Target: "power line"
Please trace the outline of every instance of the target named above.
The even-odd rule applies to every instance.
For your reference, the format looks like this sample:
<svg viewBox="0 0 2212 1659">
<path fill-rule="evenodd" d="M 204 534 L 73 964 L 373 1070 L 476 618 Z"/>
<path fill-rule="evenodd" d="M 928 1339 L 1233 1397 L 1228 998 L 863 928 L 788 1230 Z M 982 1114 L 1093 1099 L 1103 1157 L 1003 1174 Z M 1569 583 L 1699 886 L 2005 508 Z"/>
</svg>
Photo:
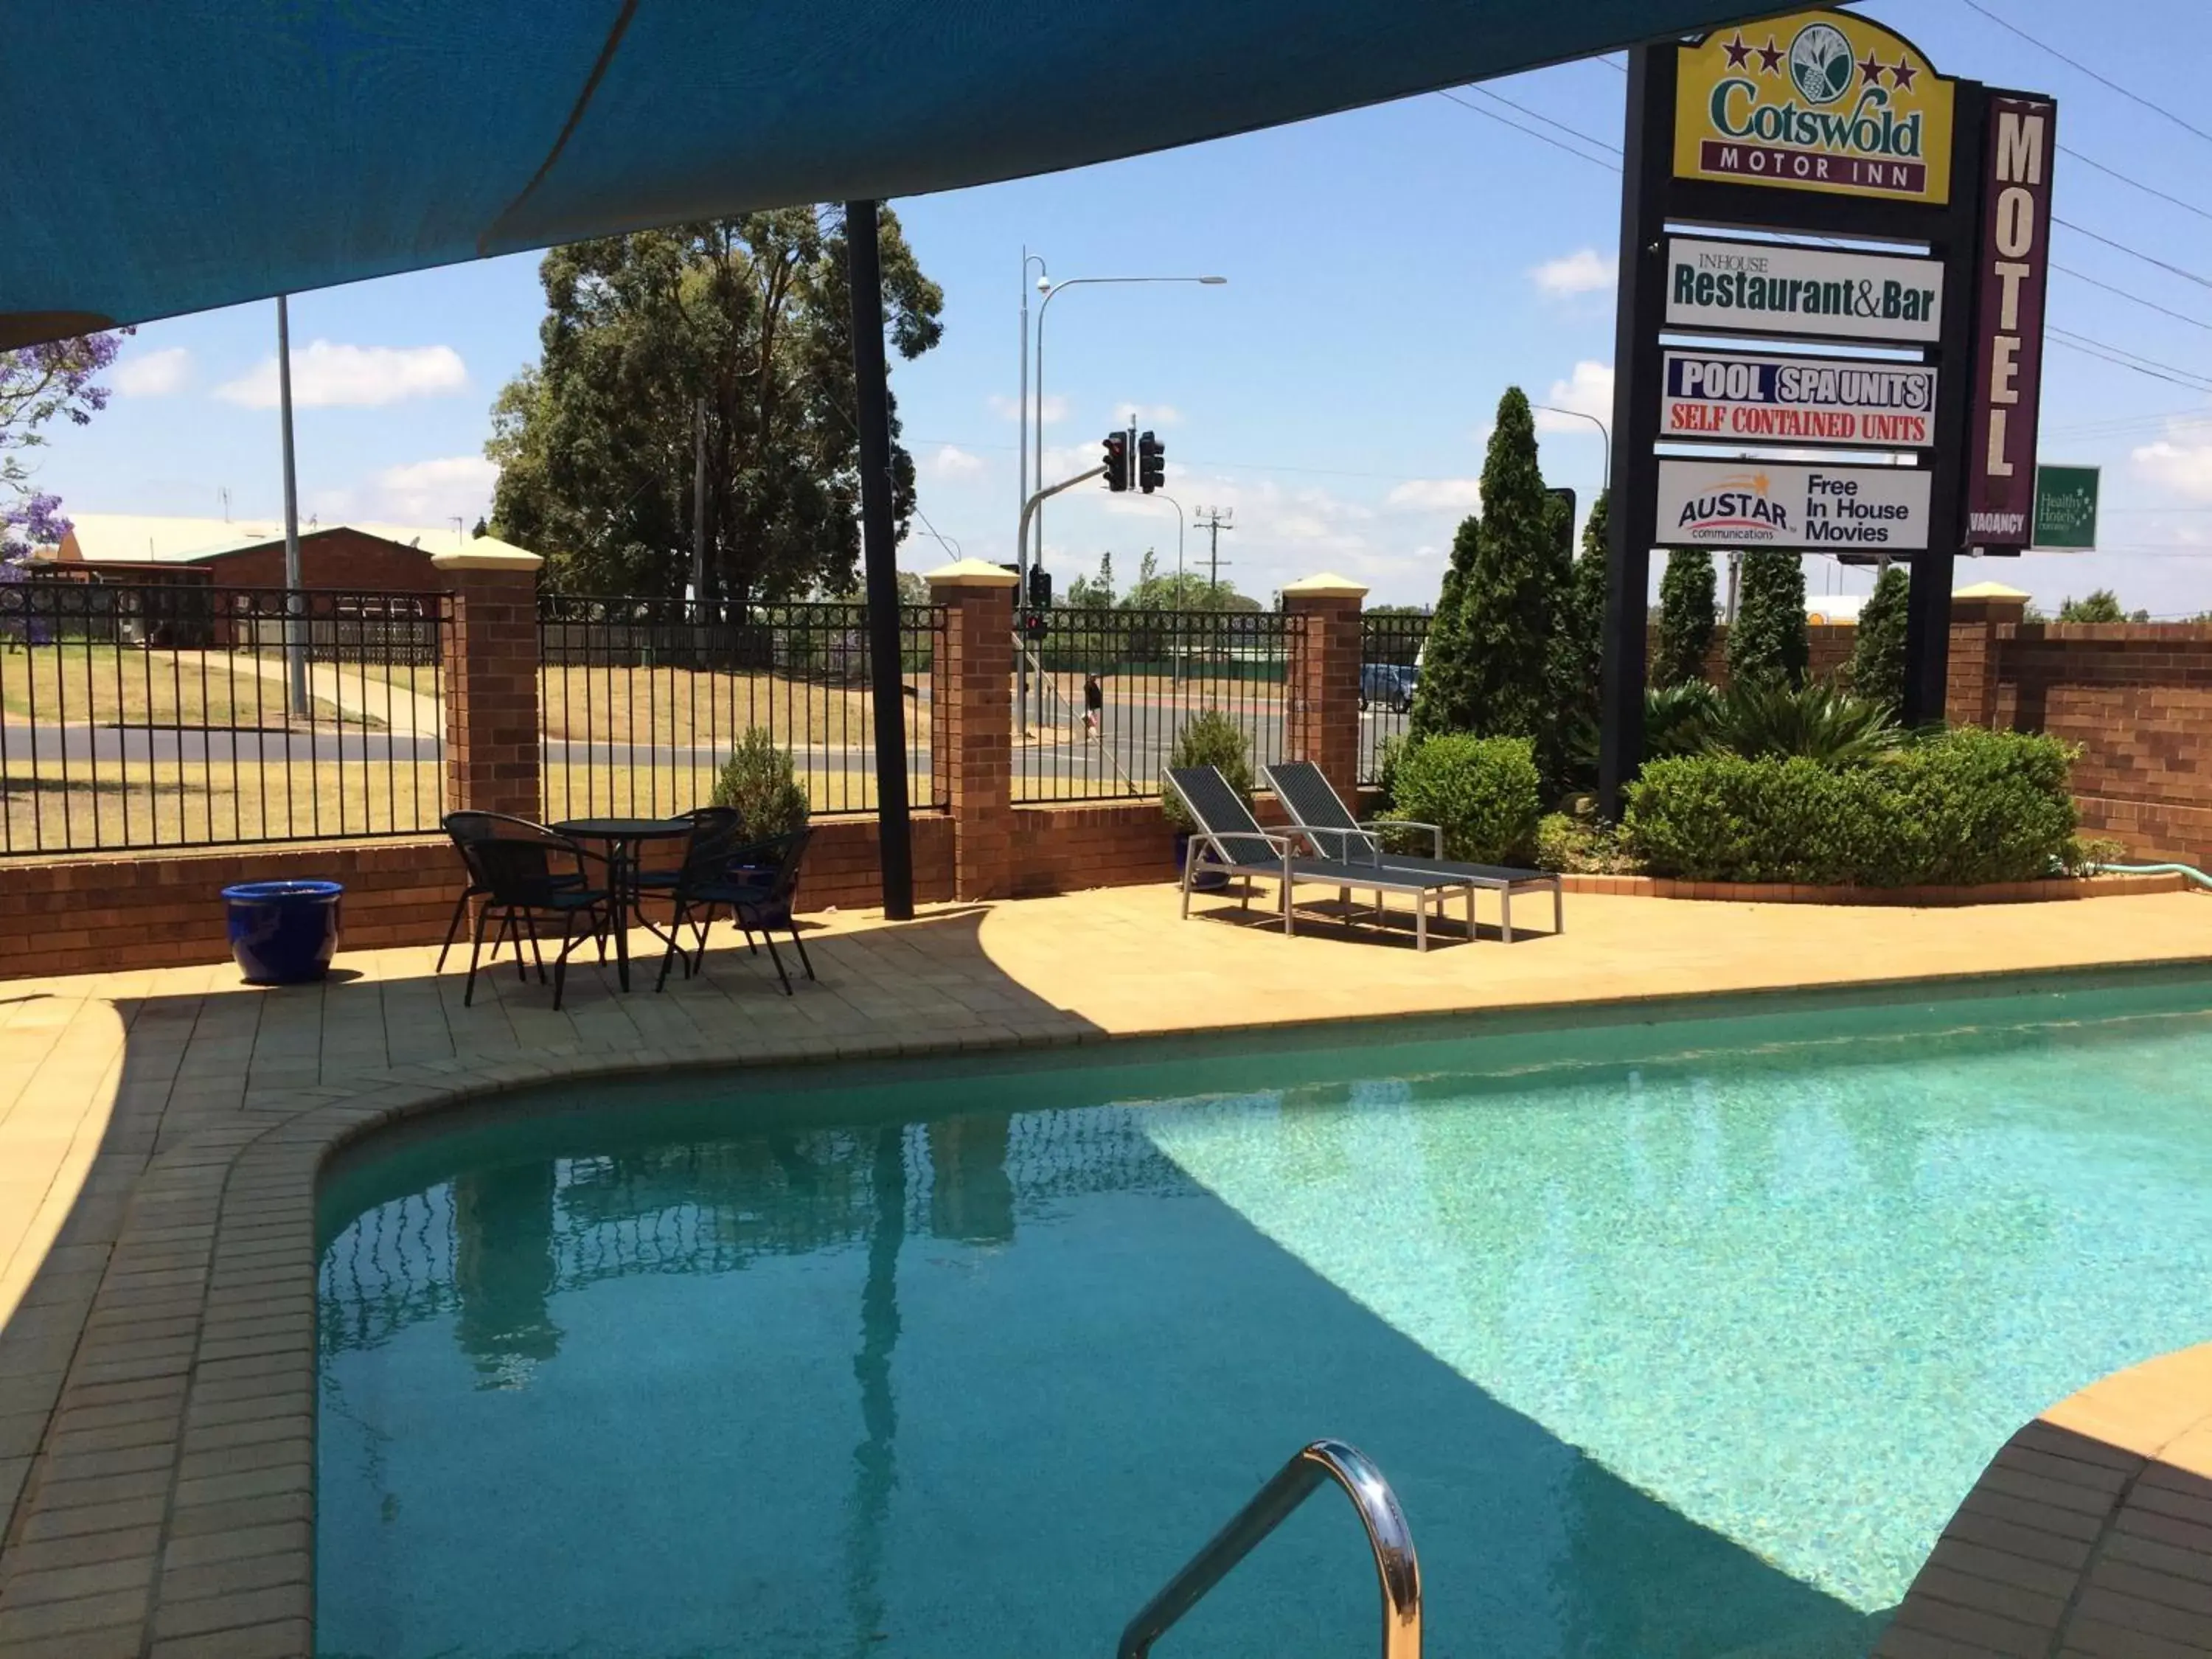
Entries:
<svg viewBox="0 0 2212 1659">
<path fill-rule="evenodd" d="M 2212 289 L 2212 278 L 2187 270 L 2090 230 L 2053 215 L 2052 222 L 2160 269 L 2208 289 Z"/>
<path fill-rule="evenodd" d="M 2057 146 L 2059 150 L 2081 163 L 2115 179 L 2136 189 L 2203 218 L 2212 221 L 2212 211 L 2152 186 L 2129 174 L 2096 161 L 2062 143 Z"/>
<path fill-rule="evenodd" d="M 1484 106 L 1472 103 L 1445 90 L 1439 90 L 1437 95 L 1472 112 L 1483 116 L 1591 164 L 1618 173 L 1620 167 L 1620 162 L 1595 156 Z"/>
<path fill-rule="evenodd" d="M 2119 367 L 2191 390 L 2212 393 L 2212 380 L 2201 377 L 2187 377 L 2137 361 L 2128 360 L 2131 354 L 2114 355 L 2118 349 L 2100 349 L 2101 344 L 2052 327 L 2045 330 L 2052 343 Z"/>
<path fill-rule="evenodd" d="M 1468 86 L 1468 90 L 1516 110 L 1527 116 L 1599 149 L 1616 155 L 1622 153 L 1620 146 L 1607 142 L 1555 119 L 1483 86 Z"/>
<path fill-rule="evenodd" d="M 2052 262 L 2051 269 L 2177 320 L 2206 331 L 2212 331 L 2212 324 L 2181 313 L 2143 297 L 2067 266 Z"/>
<path fill-rule="evenodd" d="M 2212 133 L 2094 70 L 2040 40 L 1994 12 L 1978 0 L 1961 0 L 1973 11 L 2112 90 L 2162 117 L 2195 136 L 2212 143 Z"/>
</svg>

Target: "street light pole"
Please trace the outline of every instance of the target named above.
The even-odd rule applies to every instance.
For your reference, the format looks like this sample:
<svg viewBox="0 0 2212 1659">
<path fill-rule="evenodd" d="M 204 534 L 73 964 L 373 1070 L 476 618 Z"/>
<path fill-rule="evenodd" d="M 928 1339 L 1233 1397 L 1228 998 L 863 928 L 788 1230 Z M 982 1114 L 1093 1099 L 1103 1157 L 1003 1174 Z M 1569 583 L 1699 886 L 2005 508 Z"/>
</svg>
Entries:
<svg viewBox="0 0 2212 1659">
<path fill-rule="evenodd" d="M 1177 561 L 1176 592 L 1177 611 L 1183 607 L 1184 543 L 1185 522 L 1184 510 L 1179 501 L 1163 491 L 1154 491 L 1154 498 L 1166 501 L 1176 509 L 1178 520 Z M 1183 676 L 1183 651 L 1179 647 L 1175 653 L 1174 683 L 1180 687 Z"/>
<path fill-rule="evenodd" d="M 1225 285 L 1228 278 L 1217 275 L 1199 276 L 1153 276 L 1077 277 L 1047 285 L 1036 314 L 1035 348 L 1035 453 L 1036 459 L 1036 477 L 1042 481 L 1043 449 L 1042 434 L 1044 403 L 1044 337 L 1046 314 L 1052 299 L 1066 289 L 1081 285 L 1152 283 L 1192 283 L 1208 286 Z M 1041 511 L 1032 515 L 1036 535 L 1035 557 L 1030 562 L 1041 565 L 1042 535 L 1042 515 Z"/>
<path fill-rule="evenodd" d="M 1604 459 L 1600 491 L 1609 486 L 1612 476 L 1610 464 L 1610 431 L 1606 423 L 1598 417 L 1583 411 L 1570 410 L 1550 405 L 1534 405 L 1537 410 L 1588 421 L 1597 427 L 1604 441 Z"/>
</svg>

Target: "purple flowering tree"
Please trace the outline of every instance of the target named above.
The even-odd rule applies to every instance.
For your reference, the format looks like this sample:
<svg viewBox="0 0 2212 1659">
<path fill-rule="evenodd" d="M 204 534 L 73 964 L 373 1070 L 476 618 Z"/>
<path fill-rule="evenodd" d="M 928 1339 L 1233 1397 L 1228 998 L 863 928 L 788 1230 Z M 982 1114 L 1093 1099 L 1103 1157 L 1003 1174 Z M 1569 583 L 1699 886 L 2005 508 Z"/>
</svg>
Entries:
<svg viewBox="0 0 2212 1659">
<path fill-rule="evenodd" d="M 97 377 L 112 364 L 119 350 L 125 330 L 0 351 L 0 580 L 21 580 L 22 560 L 33 547 L 57 541 L 70 527 L 56 496 L 35 490 L 23 456 L 48 441 L 44 429 L 58 418 L 82 427 L 108 404 L 109 389 L 96 383 Z"/>
</svg>

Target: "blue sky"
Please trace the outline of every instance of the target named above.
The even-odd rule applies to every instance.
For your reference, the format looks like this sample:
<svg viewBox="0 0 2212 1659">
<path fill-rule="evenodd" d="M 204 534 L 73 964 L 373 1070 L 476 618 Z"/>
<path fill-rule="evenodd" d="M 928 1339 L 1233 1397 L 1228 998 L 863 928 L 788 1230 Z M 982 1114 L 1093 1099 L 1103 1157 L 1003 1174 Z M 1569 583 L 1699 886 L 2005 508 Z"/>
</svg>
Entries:
<svg viewBox="0 0 2212 1659">
<path fill-rule="evenodd" d="M 1471 507 L 1490 416 L 1504 387 L 1608 414 L 1618 174 L 1436 95 L 1111 165 L 896 204 L 926 269 L 947 291 L 945 343 L 894 380 L 934 531 L 972 556 L 1011 558 L 1016 510 L 1017 315 L 1022 247 L 1045 253 L 1054 276 L 1219 272 L 1229 285 L 1073 289 L 1054 302 L 1048 338 L 1048 446 L 1067 471 L 1091 464 L 1099 436 L 1134 407 L 1169 444 L 1170 489 L 1186 507 L 1233 507 L 1224 574 L 1255 595 L 1326 568 L 1368 580 L 1376 602 L 1431 600 L 1455 523 Z M 292 304 L 302 513 L 434 525 L 489 506 L 488 407 L 501 383 L 535 356 L 540 305 L 533 257 L 495 260 L 296 296 Z M 2212 376 L 2212 144 L 2054 59 L 1956 0 L 1879 0 L 1861 9 L 1912 38 L 1942 70 L 2057 95 L 2062 143 L 2206 210 L 2171 207 L 2062 155 L 2055 179 L 2057 215 L 2198 275 L 2172 275 L 2061 228 L 2057 261 L 2194 320 L 2178 320 L 2063 274 L 2052 276 L 2050 323 L 2186 375 Z M 264 303 L 149 325 L 125 349 L 110 411 L 44 452 L 40 481 L 77 510 L 204 514 L 269 515 L 282 505 L 271 374 L 274 308 Z M 2047 603 L 2103 585 L 2160 616 L 2212 611 L 2212 397 L 2054 345 L 2046 357 L 2042 458 L 2105 467 L 2104 553 L 1962 563 L 1960 582 L 1995 576 Z M 1991 8 L 2102 74 L 2212 131 L 2196 85 L 2212 48 L 2212 17 L 2200 0 L 2124 0 L 2091 12 L 2058 0 L 1998 0 Z M 1148 546 L 1173 566 L 1176 515 L 1167 505 L 1084 488 L 1048 510 L 1048 559 L 1064 582 L 1110 550 L 1125 584 Z M 1594 60 L 1492 83 L 1492 89 L 1609 144 L 1619 143 L 1624 76 Z M 1601 438 L 1585 422 L 1552 419 L 1542 441 L 1547 478 L 1589 497 L 1600 478 Z M 1869 576 L 1808 556 L 1810 592 L 1864 592 Z M 918 521 L 901 563 L 926 569 L 947 556 Z"/>
</svg>

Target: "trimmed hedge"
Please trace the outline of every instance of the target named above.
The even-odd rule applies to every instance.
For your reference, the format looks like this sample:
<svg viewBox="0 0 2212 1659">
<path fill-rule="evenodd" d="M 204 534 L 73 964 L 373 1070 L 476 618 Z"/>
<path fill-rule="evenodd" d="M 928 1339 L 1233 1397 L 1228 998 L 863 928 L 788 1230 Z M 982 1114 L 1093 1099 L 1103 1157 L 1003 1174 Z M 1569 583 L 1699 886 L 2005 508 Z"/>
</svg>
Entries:
<svg viewBox="0 0 2212 1659">
<path fill-rule="evenodd" d="M 1441 734 L 1413 741 L 1398 757 L 1391 781 L 1395 816 L 1441 827 L 1447 858 L 1493 863 L 1526 862 L 1532 853 L 1541 809 L 1540 787 L 1531 742 L 1524 738 L 1480 738 L 1464 734 Z"/>
<path fill-rule="evenodd" d="M 2069 854 L 2077 819 L 2068 787 L 2069 750 L 2049 737 L 1957 727 L 1872 763 L 1837 769 L 1803 758 L 1753 760 L 1727 753 L 1652 761 L 1630 791 L 1621 830 L 1625 845 L 1654 875 L 1697 880 L 1869 886 L 1968 885 L 2040 878 Z"/>
</svg>

